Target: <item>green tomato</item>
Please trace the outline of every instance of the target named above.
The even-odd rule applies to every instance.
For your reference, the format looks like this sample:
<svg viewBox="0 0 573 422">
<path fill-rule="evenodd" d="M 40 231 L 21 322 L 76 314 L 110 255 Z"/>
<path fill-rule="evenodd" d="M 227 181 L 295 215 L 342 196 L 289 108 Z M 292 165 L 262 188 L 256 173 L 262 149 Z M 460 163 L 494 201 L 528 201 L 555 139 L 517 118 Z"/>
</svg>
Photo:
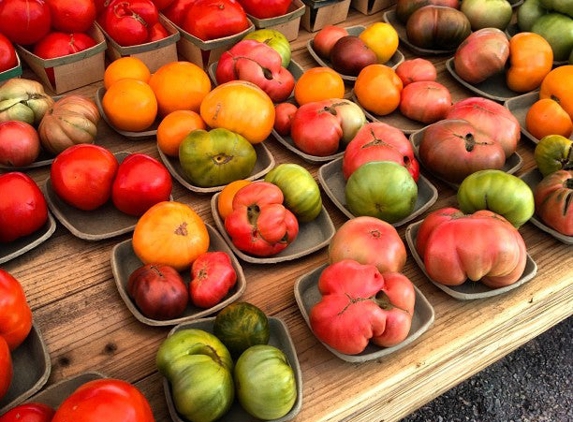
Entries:
<svg viewBox="0 0 573 422">
<path fill-rule="evenodd" d="M 282 59 L 282 66 L 286 68 L 290 64 L 291 58 L 291 47 L 289 42 L 285 35 L 279 31 L 274 29 L 270 29 L 258 29 L 249 33 L 242 38 L 245 39 L 253 39 L 265 43 L 278 52 Z"/>
<path fill-rule="evenodd" d="M 565 14 L 573 18 L 573 0 L 540 0 L 541 4 L 547 9 Z"/>
<path fill-rule="evenodd" d="M 211 187 L 225 185 L 233 181 L 249 177 L 256 164 L 257 156 L 254 146 L 243 136 L 224 128 L 216 128 L 209 131 L 199 129 L 193 131 L 187 135 L 180 145 L 179 152 L 179 161 L 184 174 L 192 184 L 202 187 Z"/>
<path fill-rule="evenodd" d="M 512 5 L 508 0 L 462 0 L 460 9 L 467 17 L 471 24 L 472 31 L 476 31 L 483 28 L 496 28 L 504 31 L 510 22 L 513 14 Z"/>
<path fill-rule="evenodd" d="M 414 210 L 418 193 L 418 186 L 406 168 L 396 162 L 388 161 L 374 161 L 362 165 L 349 177 L 345 189 L 345 194 L 347 205 L 351 213 L 356 216 L 366 215 L 376 217 L 390 223 L 394 223 L 408 217 Z"/>
<path fill-rule="evenodd" d="M 247 302 L 234 302 L 221 310 L 216 316 L 213 327 L 213 332 L 226 346 L 234 356 L 238 356 L 251 346 L 259 344 L 267 344 L 270 337 L 270 329 L 268 317 L 261 309 L 254 305 Z"/>
<path fill-rule="evenodd" d="M 518 26 L 520 31 L 525 32 L 529 32 L 537 19 L 548 12 L 548 11 L 542 4 L 541 0 L 525 0 L 522 5 L 517 8 L 516 17 Z"/>
<path fill-rule="evenodd" d="M 213 422 L 228 412 L 233 402 L 235 393 L 234 382 L 232 377 L 233 361 L 229 351 L 217 337 L 210 333 L 199 329 L 181 329 L 166 338 L 160 346 L 156 356 L 156 365 L 160 373 L 166 377 L 170 384 L 174 404 L 177 411 L 187 419 L 194 422 Z"/>
<path fill-rule="evenodd" d="M 308 222 L 314 220 L 320 213 L 322 209 L 322 201 L 319 186 L 308 170 L 298 164 L 288 163 L 283 163 L 274 168 L 265 176 L 264 180 L 279 187 L 284 195 L 284 204 L 290 211 L 294 213 L 300 222 Z"/>
<path fill-rule="evenodd" d="M 535 206 L 533 192 L 529 186 L 520 178 L 497 169 L 479 170 L 466 177 L 460 185 L 457 194 L 460 210 L 467 214 L 471 214 L 479 210 L 489 210 L 501 215 L 517 228 L 526 223 L 534 214 Z"/>
<path fill-rule="evenodd" d="M 552 48 L 555 61 L 567 61 L 573 49 L 573 18 L 561 13 L 555 12 L 550 12 L 538 18 L 532 26 L 531 31 L 540 35 L 548 41 Z"/>
<path fill-rule="evenodd" d="M 234 375 L 236 394 L 240 404 L 251 416 L 265 420 L 277 419 L 283 417 L 292 409 L 297 397 L 297 387 L 295 374 L 284 353 L 276 347 L 271 345 L 256 345 L 247 349 L 238 359 L 235 366 Z"/>
<path fill-rule="evenodd" d="M 573 169 L 573 141 L 560 135 L 549 135 L 542 138 L 535 147 L 534 154 L 534 158 L 538 168 L 542 175 L 546 176 L 558 170 L 564 169 L 567 170 Z"/>
</svg>

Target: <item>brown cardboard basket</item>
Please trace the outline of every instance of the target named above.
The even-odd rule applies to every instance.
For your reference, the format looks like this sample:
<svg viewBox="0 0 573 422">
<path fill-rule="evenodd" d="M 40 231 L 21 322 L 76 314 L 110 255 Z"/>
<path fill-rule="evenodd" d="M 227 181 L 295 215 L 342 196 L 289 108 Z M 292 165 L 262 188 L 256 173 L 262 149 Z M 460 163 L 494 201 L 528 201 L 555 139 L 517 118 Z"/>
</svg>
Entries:
<svg viewBox="0 0 573 422">
<path fill-rule="evenodd" d="M 286 37 L 288 41 L 294 41 L 298 36 L 301 20 L 301 19 L 305 12 L 305 4 L 300 0 L 292 0 L 292 1 L 286 14 L 278 17 L 265 19 L 259 19 L 249 15 L 250 20 L 254 23 L 256 29 L 273 29 L 279 31 Z"/>
<path fill-rule="evenodd" d="M 351 7 L 366 15 L 370 15 L 376 13 L 393 5 L 396 4 L 396 0 L 351 0 Z"/>
<path fill-rule="evenodd" d="M 34 72 L 40 79 L 44 85 L 57 94 L 69 91 L 85 86 L 103 79 L 105 68 L 105 51 L 107 47 L 105 37 L 100 29 L 94 24 L 87 32 L 88 35 L 92 36 L 97 43 L 95 46 L 79 52 L 61 57 L 50 59 L 43 59 L 39 57 L 20 45 L 16 45 L 17 52 L 23 60 Z M 51 82 L 46 69 L 53 69 L 54 79 L 54 83 Z"/>
<path fill-rule="evenodd" d="M 176 43 L 180 38 L 180 32 L 167 18 L 160 14 L 159 19 L 170 35 L 160 40 L 152 42 L 131 46 L 122 46 L 110 37 L 102 27 L 98 25 L 105 37 L 107 42 L 107 48 L 106 53 L 109 59 L 113 61 L 125 56 L 136 57 L 142 60 L 153 74 L 158 69 L 163 65 L 178 60 L 177 47 Z"/>
<path fill-rule="evenodd" d="M 350 6 L 351 0 L 320 0 L 316 1 L 310 0 L 303 0 L 305 4 L 305 14 L 303 15 L 301 24 L 308 32 L 315 32 L 330 24 L 336 24 L 342 22 L 347 18 Z"/>
</svg>

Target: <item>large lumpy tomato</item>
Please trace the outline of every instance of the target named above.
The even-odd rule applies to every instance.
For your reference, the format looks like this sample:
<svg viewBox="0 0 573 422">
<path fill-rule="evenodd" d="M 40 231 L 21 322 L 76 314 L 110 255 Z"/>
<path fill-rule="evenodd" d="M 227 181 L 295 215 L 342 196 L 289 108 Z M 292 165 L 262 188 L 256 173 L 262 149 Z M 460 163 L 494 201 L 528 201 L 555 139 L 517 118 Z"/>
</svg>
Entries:
<svg viewBox="0 0 573 422">
<path fill-rule="evenodd" d="M 182 22 L 182 29 L 204 41 L 222 38 L 240 33 L 248 29 L 251 25 L 243 8 L 237 0 L 195 0 L 189 7 Z"/>
<path fill-rule="evenodd" d="M 0 32 L 6 36 L 14 43 L 24 45 L 32 45 L 44 37 L 51 30 L 51 13 L 48 4 L 42 0 L 2 0 L 0 3 Z"/>
</svg>

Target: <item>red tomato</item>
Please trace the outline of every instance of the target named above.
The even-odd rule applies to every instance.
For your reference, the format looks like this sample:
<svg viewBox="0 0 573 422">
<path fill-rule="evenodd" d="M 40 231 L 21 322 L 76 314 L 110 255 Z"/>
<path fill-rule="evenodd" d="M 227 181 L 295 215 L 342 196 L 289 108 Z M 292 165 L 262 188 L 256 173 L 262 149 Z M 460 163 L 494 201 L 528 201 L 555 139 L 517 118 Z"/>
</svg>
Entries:
<svg viewBox="0 0 573 422">
<path fill-rule="evenodd" d="M 37 158 L 41 151 L 41 146 L 39 134 L 35 127 L 26 122 L 17 120 L 7 120 L 0 123 L 0 163 L 7 166 L 20 167 L 32 164 Z"/>
<path fill-rule="evenodd" d="M 163 24 L 161 22 L 157 22 L 157 23 L 151 26 L 148 31 L 148 42 L 151 42 L 160 40 L 165 38 L 169 36 L 170 34 Z"/>
<path fill-rule="evenodd" d="M 113 182 L 111 197 L 116 208 L 129 215 L 140 216 L 152 206 L 159 202 L 165 201 L 169 200 L 172 188 L 172 179 L 170 174 L 166 167 L 160 162 L 151 156 L 141 153 L 134 153 L 125 158 L 119 166 L 117 173 Z"/>
<path fill-rule="evenodd" d="M 51 184 L 56 194 L 65 202 L 82 210 L 89 211 L 98 208 L 110 199 L 113 181 L 119 166 L 117 159 L 109 150 L 94 144 L 78 144 L 68 148 L 57 156 L 52 163 L 50 171 Z"/>
<path fill-rule="evenodd" d="M 17 56 L 13 43 L 4 35 L 0 32 L 0 72 L 16 67 L 18 63 Z"/>
<path fill-rule="evenodd" d="M 35 44 L 32 52 L 39 57 L 46 59 L 56 58 L 76 53 L 96 45 L 97 43 L 92 37 L 85 33 L 81 32 L 75 33 L 55 32 L 51 32 L 41 40 Z"/>
<path fill-rule="evenodd" d="M 282 16 L 286 14 L 291 3 L 291 0 L 239 0 L 239 2 L 243 7 L 246 13 L 258 19 L 267 19 Z"/>
<path fill-rule="evenodd" d="M 304 104 L 297 109 L 291 121 L 291 137 L 295 146 L 305 153 L 318 156 L 326 156 L 334 154 L 339 150 L 340 142 L 343 135 L 343 130 L 340 119 L 330 106 L 331 104 L 330 100 L 324 100 L 322 101 L 314 101 Z"/>
<path fill-rule="evenodd" d="M 0 269 L 0 336 L 3 337 L 11 351 L 15 350 L 19 346 L 23 343 L 31 330 L 32 326 L 32 312 L 27 301 L 26 295 L 20 282 L 7 271 Z"/>
<path fill-rule="evenodd" d="M 174 1 L 175 0 L 153 0 L 153 1 L 157 8 L 160 12 L 162 11 L 171 5 Z"/>
<path fill-rule="evenodd" d="M 145 396 L 134 386 L 126 381 L 110 378 L 104 378 L 89 381 L 79 387 L 63 401 L 54 416 L 51 422 L 155 422 L 151 408 Z"/>
<path fill-rule="evenodd" d="M 52 419 L 55 413 L 54 409 L 46 404 L 38 402 L 28 402 L 16 406 L 1 416 L 0 417 L 0 422 L 51 422 Z"/>
<path fill-rule="evenodd" d="M 419 81 L 415 82 L 411 82 L 402 89 L 399 107 L 401 113 L 411 119 L 426 124 L 433 123 L 444 118 L 452 107 L 452 98 L 449 89 L 440 83 L 433 81 Z"/>
<path fill-rule="evenodd" d="M 195 0 L 173 0 L 166 8 L 162 10 L 163 15 L 172 22 L 179 27 L 182 27 L 183 21 L 188 9 Z"/>
<path fill-rule="evenodd" d="M 46 200 L 42 192 L 34 180 L 27 175 L 21 172 L 11 172 L 0 175 L 0 242 L 11 242 L 19 238 L 33 233 L 42 227 L 48 221 L 48 209 Z"/>
<path fill-rule="evenodd" d="M 2 0 L 0 3 L 0 33 L 2 33 L 15 44 L 28 45 L 32 45 L 44 37 L 51 30 L 51 15 L 49 5 L 42 0 Z"/>
<path fill-rule="evenodd" d="M 189 286 L 190 298 L 194 305 L 203 308 L 209 308 L 214 306 L 222 301 L 232 287 L 236 284 L 237 278 L 237 274 L 227 253 L 220 251 L 202 253 L 193 263 L 191 269 L 191 281 Z"/>
<path fill-rule="evenodd" d="M 13 375 L 13 368 L 10 349 L 4 337 L 0 336 L 0 400 L 4 397 L 9 390 L 12 381 Z M 4 416 L 0 416 L 0 422 L 8 422 L 8 419 L 5 419 Z"/>
<path fill-rule="evenodd" d="M 159 21 L 159 12 L 155 4 L 152 0 L 112 0 L 105 8 L 98 18 L 98 21 L 109 36 L 120 45 L 127 46 L 142 44 L 147 42 L 149 37 L 149 29 Z"/>
<path fill-rule="evenodd" d="M 286 102 L 275 105 L 275 120 L 273 126 L 275 130 L 279 135 L 284 136 L 290 135 L 291 123 L 293 117 L 298 108 L 294 103 Z"/>
<path fill-rule="evenodd" d="M 71 33 L 76 32 L 84 32 L 88 31 L 95 21 L 96 15 L 96 3 L 92 0 L 46 0 L 51 10 L 52 22 L 52 28 L 57 31 L 67 32 Z"/>
<path fill-rule="evenodd" d="M 182 29 L 204 41 L 221 38 L 237 34 L 249 28 L 250 24 L 245 12 L 243 8 L 237 0 L 195 0 L 189 7 L 182 23 Z"/>
</svg>

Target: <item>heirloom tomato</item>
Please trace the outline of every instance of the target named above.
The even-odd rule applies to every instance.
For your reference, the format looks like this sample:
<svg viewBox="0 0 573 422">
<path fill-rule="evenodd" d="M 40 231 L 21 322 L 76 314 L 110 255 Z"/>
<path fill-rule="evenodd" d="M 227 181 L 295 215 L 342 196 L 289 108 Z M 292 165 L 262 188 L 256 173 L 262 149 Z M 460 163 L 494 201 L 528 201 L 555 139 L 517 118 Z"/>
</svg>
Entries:
<svg viewBox="0 0 573 422">
<path fill-rule="evenodd" d="M 279 187 L 269 182 L 257 181 L 242 188 L 236 193 L 233 199 L 233 211 L 227 217 L 224 222 L 225 229 L 237 249 L 254 256 L 265 257 L 276 255 L 290 245 L 298 237 L 299 227 L 296 216 L 283 205 L 284 195 Z"/>
<path fill-rule="evenodd" d="M 224 128 L 243 136 L 253 144 L 263 142 L 272 132 L 275 116 L 274 104 L 268 95 L 260 88 L 254 84 L 244 81 L 231 81 L 219 85 L 206 94 L 200 105 L 200 113 L 207 126 L 214 128 Z"/>
<path fill-rule="evenodd" d="M 226 185 L 221 191 L 218 195 L 217 200 L 217 205 L 218 213 L 223 221 L 232 211 L 232 202 L 235 195 L 238 190 L 247 185 L 251 183 L 251 180 L 244 179 L 240 179 L 232 182 Z"/>
<path fill-rule="evenodd" d="M 406 248 L 395 227 L 380 219 L 368 216 L 360 216 L 346 221 L 335 233 L 328 247 L 328 257 L 331 264 L 347 259 L 351 259 L 365 265 L 375 265 L 380 273 L 393 272 L 400 272 L 404 267 L 407 257 Z"/>
<path fill-rule="evenodd" d="M 96 45 L 96 41 L 89 35 L 81 32 L 73 33 L 55 32 L 51 32 L 35 44 L 32 52 L 39 57 L 46 59 L 56 58 L 76 53 L 83 50 L 90 48 Z"/>
<path fill-rule="evenodd" d="M 125 78 L 115 81 L 105 92 L 101 102 L 103 110 L 109 121 L 116 129 L 124 131 L 135 132 L 143 131 L 149 128 L 154 123 L 159 111 L 159 105 L 155 93 L 150 84 L 138 79 Z"/>
<path fill-rule="evenodd" d="M 214 335 L 201 329 L 185 328 L 174 331 L 159 346 L 156 356 L 156 365 L 158 370 L 170 383 L 173 402 L 175 408 L 186 420 L 196 422 L 212 422 L 221 418 L 231 408 L 235 395 L 235 391 L 232 374 L 234 364 L 230 352 L 220 340 Z"/>
<path fill-rule="evenodd" d="M 536 213 L 545 224 L 560 233 L 567 236 L 573 236 L 573 170 L 557 170 L 543 178 L 534 188 L 535 206 Z"/>
<path fill-rule="evenodd" d="M 501 215 L 518 228 L 524 224 L 533 216 L 535 208 L 533 193 L 530 187 L 520 178 L 500 170 L 488 169 L 475 172 L 464 179 L 458 189 L 457 198 L 461 211 L 467 214 L 484 209 L 489 210 Z"/>
<path fill-rule="evenodd" d="M 243 8 L 237 0 L 195 0 L 188 8 L 181 25 L 182 29 L 188 32 L 192 35 L 204 41 L 208 41 L 238 34 L 246 30 L 252 25 L 249 21 Z"/>
<path fill-rule="evenodd" d="M 324 66 L 318 66 L 305 70 L 301 76 L 296 80 L 294 90 L 294 97 L 298 105 L 300 106 L 310 102 L 336 98 L 340 99 L 344 97 L 345 93 L 345 88 L 344 81 L 339 73 L 328 67 Z"/>
<path fill-rule="evenodd" d="M 493 28 L 505 31 L 509 24 L 513 15 L 512 1 L 506 0 L 465 0 L 461 2 L 460 9 L 468 18 L 471 24 L 471 30 L 476 31 L 485 28 Z"/>
<path fill-rule="evenodd" d="M 351 259 L 345 259 L 327 266 L 323 269 L 318 280 L 318 288 L 322 298 L 311 308 L 309 315 L 310 326 L 319 340 L 341 353 L 352 355 L 359 354 L 371 343 L 380 347 L 392 347 L 407 339 L 414 314 L 415 298 L 415 290 L 411 281 L 404 274 L 397 272 L 380 273 L 375 265 L 365 265 Z"/>
<path fill-rule="evenodd" d="M 551 98 L 543 98 L 534 102 L 527 111 L 525 119 L 525 127 L 527 131 L 537 139 L 541 139 L 546 136 L 555 135 L 559 135 L 568 138 L 573 132 L 573 120 L 561 106 L 558 101 Z"/>
<path fill-rule="evenodd" d="M 551 46 L 545 38 L 533 32 L 521 32 L 512 36 L 509 42 L 510 46 L 509 67 L 506 71 L 506 82 L 508 87 L 513 91 L 522 93 L 538 89 L 546 75 L 553 69 L 553 52 Z"/>
<path fill-rule="evenodd" d="M 127 287 L 127 292 L 143 315 L 149 318 L 160 320 L 167 320 L 179 317 L 183 314 L 189 301 L 188 288 L 183 278 L 179 272 L 169 265 L 155 264 L 146 264 L 139 267 L 129 275 Z"/>
<path fill-rule="evenodd" d="M 499 288 L 513 284 L 521 278 L 526 265 L 527 256 L 526 245 L 517 228 L 502 216 L 490 210 L 479 210 L 471 214 L 465 214 L 457 208 L 445 207 L 434 211 L 425 218 L 419 228 L 415 242 L 416 249 L 424 263 L 425 269 L 431 279 L 439 283 L 450 286 L 462 285 L 467 279 L 475 282 L 480 281 L 489 288 Z"/>
<path fill-rule="evenodd" d="M 452 106 L 452 98 L 449 89 L 441 83 L 434 81 L 421 81 L 408 84 L 401 92 L 401 97 L 399 107 L 400 112 L 405 116 L 411 119 L 425 124 L 429 124 L 445 118 L 447 114 Z"/>
<path fill-rule="evenodd" d="M 92 26 L 96 18 L 96 6 L 94 0 L 46 0 L 50 8 L 51 14 L 51 25 L 54 30 L 66 33 L 87 32 Z"/>
<path fill-rule="evenodd" d="M 189 292 L 192 303 L 196 306 L 202 308 L 210 308 L 220 303 L 235 285 L 237 280 L 237 273 L 228 254 L 222 251 L 209 251 L 198 256 L 191 266 L 191 280 L 189 286 Z"/>
<path fill-rule="evenodd" d="M 273 128 L 279 135 L 284 136 L 288 136 L 290 135 L 292 119 L 298 108 L 294 103 L 288 102 L 283 102 L 275 105 L 275 118 Z"/>
<path fill-rule="evenodd" d="M 291 48 L 290 43 L 286 36 L 283 33 L 276 29 L 268 28 L 261 28 L 248 33 L 242 38 L 245 39 L 257 40 L 267 45 L 277 51 L 281 57 L 282 66 L 288 67 L 291 61 Z"/>
<path fill-rule="evenodd" d="M 18 60 L 15 48 L 13 44 L 4 34 L 0 33 L 0 73 L 13 68 L 18 65 Z"/>
<path fill-rule="evenodd" d="M 561 106 L 569 115 L 573 120 L 573 95 L 571 94 L 573 91 L 573 64 L 569 65 L 564 65 L 556 67 L 548 73 L 540 85 L 539 98 L 552 98 L 559 102 Z"/>
<path fill-rule="evenodd" d="M 544 177 L 555 171 L 564 169 L 567 170 L 573 169 L 573 141 L 561 135 L 548 135 L 540 139 L 535 148 L 534 153 L 534 158 L 538 169 Z"/>
<path fill-rule="evenodd" d="M 104 6 L 105 8 L 98 17 L 98 21 L 106 32 L 115 42 L 121 46 L 130 46 L 142 44 L 148 42 L 149 38 L 149 29 L 159 21 L 159 12 L 152 0 L 112 0 Z"/>
<path fill-rule="evenodd" d="M 412 82 L 425 80 L 428 81 L 435 81 L 437 78 L 437 70 L 434 64 L 429 60 L 422 58 L 414 58 L 412 59 L 406 59 L 395 68 L 396 73 L 402 81 L 404 86 Z"/>
<path fill-rule="evenodd" d="M 26 298 L 26 294 L 21 284 L 15 277 L 5 270 L 0 269 L 0 336 L 4 338 L 10 349 L 12 351 L 22 344 L 32 329 L 32 312 Z"/>
<path fill-rule="evenodd" d="M 258 344 L 248 348 L 238 358 L 233 372 L 237 399 L 243 408 L 253 417 L 264 420 L 272 420 L 282 418 L 291 410 L 297 400 L 297 386 L 295 373 L 284 352 L 275 346 Z"/>
<path fill-rule="evenodd" d="M 42 0 L 2 0 L 0 3 L 0 33 L 4 34 L 11 42 L 27 46 L 32 45 L 46 36 L 51 29 L 51 21 L 52 19 L 49 4 Z"/>
<path fill-rule="evenodd" d="M 140 217 L 135 227 L 132 239 L 132 244 L 134 252 L 144 264 L 152 263 L 169 265 L 180 271 L 187 269 L 197 257 L 208 250 L 210 240 L 206 225 L 199 215 L 188 205 L 176 201 L 163 201 L 152 206 Z"/>
<path fill-rule="evenodd" d="M 272 169 L 264 178 L 264 181 L 272 183 L 279 187 L 283 193 L 284 197 L 284 205 L 297 216 L 298 221 L 303 222 L 308 222 L 313 220 L 318 217 L 322 209 L 322 200 L 319 186 L 309 171 L 300 165 L 293 163 L 283 163 Z"/>
<path fill-rule="evenodd" d="M 455 8 L 444 6 L 429 5 L 420 8 L 411 14 L 406 24 L 406 33 L 409 42 L 419 48 L 438 50 L 455 50 L 461 43 L 466 38 L 471 34 L 471 25 L 469 20 L 464 13 Z"/>
<path fill-rule="evenodd" d="M 378 63 L 384 64 L 389 61 L 396 52 L 399 44 L 399 38 L 398 33 L 392 25 L 386 22 L 374 22 L 366 27 L 358 36 L 363 40 L 368 47 L 374 51 L 377 57 Z"/>
<path fill-rule="evenodd" d="M 40 138 L 37 130 L 32 124 L 18 120 L 8 120 L 0 122 L 0 161 L 4 166 L 20 167 L 27 166 L 33 163 L 39 157 L 41 150 Z"/>
<path fill-rule="evenodd" d="M 201 117 L 197 112 L 190 110 L 175 110 L 166 115 L 160 122 L 157 128 L 156 138 L 157 140 L 157 146 L 161 152 L 170 157 L 178 158 L 180 146 L 185 137 L 194 130 L 199 129 L 207 129 L 205 123 Z"/>
<path fill-rule="evenodd" d="M 291 4 L 291 0 L 238 0 L 247 14 L 259 19 L 266 19 L 279 17 L 285 15 L 288 11 L 289 7 Z"/>
<path fill-rule="evenodd" d="M 396 15 L 399 20 L 405 25 L 411 14 L 420 8 L 429 5 L 437 5 L 451 7 L 456 9 L 460 9 L 461 1 L 459 0 L 397 0 L 396 5 Z"/>
<path fill-rule="evenodd" d="M 45 403 L 30 401 L 32 402 L 25 402 L 12 408 L 1 416 L 0 417 L 0 422 L 51 422 L 52 419 L 55 413 L 55 409 Z"/>
<path fill-rule="evenodd" d="M 382 116 L 389 114 L 398 109 L 403 85 L 402 81 L 393 68 L 383 64 L 373 64 L 365 67 L 358 75 L 355 82 L 354 91 L 358 104 L 371 113 Z"/>
<path fill-rule="evenodd" d="M 101 146 L 93 144 L 78 144 L 68 148 L 56 156 L 50 168 L 50 178 L 51 186 L 58 197 L 68 204 L 85 211 L 94 210 L 107 202 L 111 197 L 113 182 L 119 167 L 118 159 L 107 149 Z"/>
<path fill-rule="evenodd" d="M 318 56 L 324 59 L 328 60 L 333 46 L 342 37 L 349 35 L 348 29 L 332 24 L 327 24 L 315 34 L 311 44 Z"/>
<path fill-rule="evenodd" d="M 111 84 L 119 79 L 130 78 L 140 80 L 144 82 L 148 82 L 151 75 L 151 71 L 144 61 L 135 56 L 123 56 L 113 61 L 105 68 L 103 80 L 104 88 L 107 89 L 111 86 Z"/>
<path fill-rule="evenodd" d="M 55 412 L 52 422 L 93 422 L 105 420 L 109 422 L 151 422 L 155 421 L 149 402 L 139 389 L 126 381 L 112 378 L 103 378 L 89 381 L 81 385 L 68 396 L 63 401 Z"/>
<path fill-rule="evenodd" d="M 125 158 L 120 164 L 113 182 L 111 194 L 111 198 L 115 207 L 126 214 L 139 217 L 152 206 L 156 203 L 169 200 L 172 189 L 172 180 L 171 175 L 165 165 L 156 159 L 144 153 L 132 153 Z"/>
<path fill-rule="evenodd" d="M 45 198 L 39 187 L 34 180 L 24 173 L 20 172 L 11 172 L 0 175 L 0 191 L 2 194 L 0 197 L 0 243 L 10 242 L 33 233 L 40 229 L 48 220 L 48 206 Z"/>
<path fill-rule="evenodd" d="M 12 382 L 14 373 L 13 366 L 10 349 L 5 339 L 0 334 L 0 401 L 4 397 L 9 390 L 10 386 Z M 0 422 L 4 420 L 4 416 L 0 416 Z"/>
</svg>

